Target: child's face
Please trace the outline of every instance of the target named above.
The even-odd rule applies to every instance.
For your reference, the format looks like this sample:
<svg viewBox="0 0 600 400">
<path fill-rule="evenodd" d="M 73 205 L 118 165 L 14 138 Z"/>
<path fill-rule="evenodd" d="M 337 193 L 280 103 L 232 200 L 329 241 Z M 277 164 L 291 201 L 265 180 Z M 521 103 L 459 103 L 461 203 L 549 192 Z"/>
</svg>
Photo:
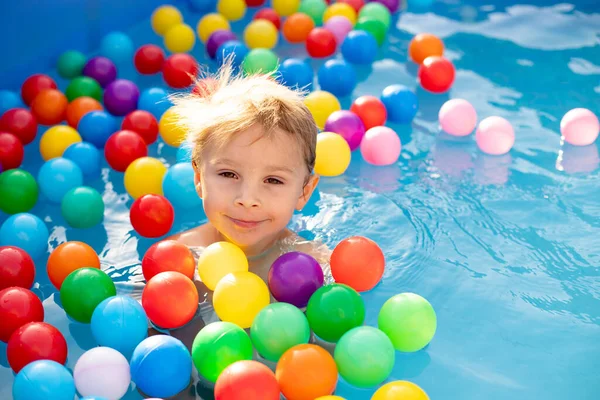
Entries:
<svg viewBox="0 0 600 400">
<path fill-rule="evenodd" d="M 307 183 L 307 168 L 297 141 L 287 132 L 279 131 L 269 138 L 262 137 L 262 126 L 257 125 L 236 135 L 233 140 L 217 151 L 207 147 L 203 152 L 202 159 L 196 169 L 196 187 L 203 200 L 204 209 L 209 220 L 220 233 L 247 252 L 262 251 L 276 239 L 286 227 L 292 216 L 295 209 L 302 209 L 310 197 L 318 181 L 317 176 L 311 176 Z"/>
</svg>

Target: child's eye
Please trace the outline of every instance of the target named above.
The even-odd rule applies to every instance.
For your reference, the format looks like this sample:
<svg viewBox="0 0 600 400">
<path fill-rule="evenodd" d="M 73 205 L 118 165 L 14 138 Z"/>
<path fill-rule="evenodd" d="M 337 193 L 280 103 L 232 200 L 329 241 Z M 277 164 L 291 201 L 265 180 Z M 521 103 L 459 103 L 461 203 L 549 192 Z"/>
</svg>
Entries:
<svg viewBox="0 0 600 400">
<path fill-rule="evenodd" d="M 236 178 L 236 176 L 233 172 L 225 171 L 227 172 L 222 172 L 218 174 L 226 178 Z"/>
<path fill-rule="evenodd" d="M 267 177 L 266 182 L 270 184 L 274 184 L 279 185 L 284 183 L 278 179 L 274 178 L 268 178 Z"/>
</svg>

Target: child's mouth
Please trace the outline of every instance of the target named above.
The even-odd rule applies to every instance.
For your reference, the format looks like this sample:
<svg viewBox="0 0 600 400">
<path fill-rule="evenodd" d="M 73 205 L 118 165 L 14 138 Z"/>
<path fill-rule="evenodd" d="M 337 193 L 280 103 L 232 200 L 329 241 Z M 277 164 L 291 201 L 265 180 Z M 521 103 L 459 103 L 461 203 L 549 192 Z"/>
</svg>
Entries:
<svg viewBox="0 0 600 400">
<path fill-rule="evenodd" d="M 249 229 L 255 228 L 264 221 L 258 221 L 242 220 L 229 217 L 232 222 L 238 227 L 242 228 Z"/>
</svg>

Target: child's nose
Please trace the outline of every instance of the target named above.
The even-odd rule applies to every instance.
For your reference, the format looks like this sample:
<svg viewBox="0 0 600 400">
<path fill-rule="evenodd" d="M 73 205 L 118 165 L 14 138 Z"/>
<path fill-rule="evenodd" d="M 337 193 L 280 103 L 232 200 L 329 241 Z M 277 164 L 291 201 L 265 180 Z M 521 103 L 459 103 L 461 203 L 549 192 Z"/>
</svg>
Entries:
<svg viewBox="0 0 600 400">
<path fill-rule="evenodd" d="M 240 205 L 247 208 L 258 207 L 261 203 L 259 197 L 257 188 L 256 188 L 251 185 L 242 185 L 240 192 L 236 199 L 236 204 Z"/>
</svg>

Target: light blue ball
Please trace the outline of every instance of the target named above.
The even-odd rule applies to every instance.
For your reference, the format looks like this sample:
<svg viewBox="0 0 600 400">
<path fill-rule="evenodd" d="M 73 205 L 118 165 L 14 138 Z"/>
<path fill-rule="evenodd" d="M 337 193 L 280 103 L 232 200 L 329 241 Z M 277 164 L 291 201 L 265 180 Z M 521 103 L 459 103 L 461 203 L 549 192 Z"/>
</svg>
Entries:
<svg viewBox="0 0 600 400">
<path fill-rule="evenodd" d="M 231 40 L 224 43 L 217 49 L 216 56 L 217 63 L 222 66 L 226 59 L 230 57 L 232 66 L 237 70 L 240 68 L 244 59 L 249 52 L 248 47 L 243 43 L 237 40 Z"/>
<path fill-rule="evenodd" d="M 146 313 L 140 303 L 131 297 L 127 296 L 114 296 L 106 299 L 99 304 L 95 309 L 92 315 L 91 322 L 91 327 L 92 333 L 98 345 L 112 348 L 120 352 L 127 358 L 129 358 L 138 344 L 147 337 L 148 325 Z"/>
<path fill-rule="evenodd" d="M 131 379 L 141 391 L 150 396 L 164 398 L 170 397 L 180 392 L 189 384 L 192 370 L 192 359 L 188 350 L 180 340 L 168 335 L 155 335 L 144 340 L 136 347 L 130 361 Z"/>
<path fill-rule="evenodd" d="M 85 397 L 80 399 L 81 400 L 110 400 L 104 397 Z"/>
<path fill-rule="evenodd" d="M 312 67 L 308 63 L 303 60 L 295 58 L 290 58 L 283 61 L 280 65 L 278 71 L 278 78 L 280 82 L 288 87 L 295 89 L 304 89 L 309 91 L 312 90 L 314 75 Z"/>
<path fill-rule="evenodd" d="M 74 188 L 83 185 L 83 174 L 80 168 L 74 161 L 61 157 L 51 159 L 44 163 L 40 169 L 38 175 L 38 183 L 40 190 L 51 202 L 60 203 L 67 192 Z"/>
<path fill-rule="evenodd" d="M 114 31 L 104 36 L 100 45 L 100 54 L 112 60 L 116 64 L 121 64 L 132 61 L 135 49 L 133 42 L 129 37 L 129 36 L 122 32 Z"/>
<path fill-rule="evenodd" d="M 15 92 L 7 90 L 0 90 L 0 116 L 10 109 L 15 108 L 21 108 L 25 107 L 20 96 Z"/>
<path fill-rule="evenodd" d="M 351 64 L 343 60 L 338 59 L 334 59 L 328 61 L 319 68 L 318 73 L 318 80 L 321 90 L 327 91 L 338 97 L 342 97 L 349 96 L 356 86 L 357 82 L 356 74 Z"/>
<path fill-rule="evenodd" d="M 149 88 L 142 91 L 138 100 L 138 109 L 144 110 L 150 112 L 158 121 L 162 116 L 173 104 L 168 98 L 168 92 L 162 88 L 155 87 L 153 88 Z"/>
<path fill-rule="evenodd" d="M 201 13 L 206 13 L 212 11 L 216 9 L 217 1 L 215 0 L 188 0 L 191 10 Z"/>
<path fill-rule="evenodd" d="M 118 121 L 115 117 L 104 111 L 91 111 L 84 115 L 79 121 L 77 129 L 84 141 L 88 142 L 100 149 L 104 148 L 105 144 L 109 137 L 119 129 Z"/>
<path fill-rule="evenodd" d="M 75 395 L 75 385 L 73 377 L 67 369 L 62 365 L 54 361 L 48 360 L 38 360 L 27 365 L 16 375 L 13 385 L 12 392 L 14 400 L 73 400 Z"/>
<path fill-rule="evenodd" d="M 90 143 L 84 142 L 79 142 L 71 145 L 64 151 L 63 157 L 72 161 L 79 166 L 85 178 L 86 177 L 95 177 L 100 173 L 102 156 L 99 150 L 95 146 Z"/>
<path fill-rule="evenodd" d="M 201 206 L 203 202 L 198 195 L 194 183 L 194 171 L 191 163 L 179 163 L 170 167 L 167 171 L 163 179 L 163 191 L 164 195 L 172 204 L 175 208 L 188 209 Z"/>
<path fill-rule="evenodd" d="M 342 44 L 341 51 L 344 59 L 353 64 L 371 64 L 374 62 L 377 55 L 378 45 L 377 41 L 373 35 L 365 31 L 359 30 L 354 30 L 349 32 Z"/>
<path fill-rule="evenodd" d="M 381 99 L 387 111 L 387 119 L 391 122 L 405 124 L 411 123 L 418 111 L 418 100 L 416 94 L 407 87 L 402 85 L 389 85 L 382 91 Z"/>
<path fill-rule="evenodd" d="M 43 257 L 47 251 L 49 235 L 48 229 L 42 220 L 33 214 L 27 213 L 19 213 L 11 216 L 0 226 L 0 246 L 14 246 L 19 247 L 27 252 L 34 260 Z"/>
<path fill-rule="evenodd" d="M 177 151 L 176 156 L 176 163 L 184 163 L 186 162 L 191 163 L 192 159 L 192 150 L 187 143 L 183 142 L 185 143 L 181 144 Z"/>
</svg>

